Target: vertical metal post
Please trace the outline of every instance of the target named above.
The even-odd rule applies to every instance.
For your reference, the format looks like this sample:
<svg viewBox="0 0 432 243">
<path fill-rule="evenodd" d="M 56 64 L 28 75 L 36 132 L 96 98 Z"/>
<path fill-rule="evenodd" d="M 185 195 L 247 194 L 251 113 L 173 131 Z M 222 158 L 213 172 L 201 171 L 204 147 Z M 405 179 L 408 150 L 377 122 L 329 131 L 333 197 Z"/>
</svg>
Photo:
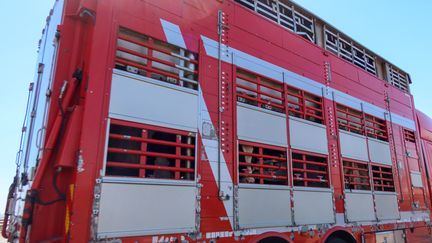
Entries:
<svg viewBox="0 0 432 243">
<path fill-rule="evenodd" d="M 393 135 L 394 131 L 392 117 L 390 105 L 390 98 L 387 92 L 385 92 L 385 101 L 387 109 L 390 122 L 390 131 L 389 136 L 390 136 L 391 136 L 391 140 L 393 145 L 394 154 L 396 161 L 396 167 L 398 175 L 398 180 L 400 195 L 400 201 L 403 202 L 404 202 L 404 198 L 402 188 L 401 182 L 402 184 L 400 173 L 399 163 L 396 148 L 394 134 Z M 390 141 L 390 137 L 389 138 L 389 142 Z M 388 67 L 388 65 L 385 66 Z"/>
<path fill-rule="evenodd" d="M 218 38 L 219 36 L 218 45 L 218 127 L 217 131 L 218 143 L 218 177 L 217 181 L 218 189 L 218 195 L 221 199 L 223 197 L 223 193 L 220 188 L 221 188 L 221 152 L 222 148 L 221 144 L 222 116 L 222 110 L 223 112 L 222 101 L 222 59 L 221 55 L 222 50 L 223 28 L 224 28 L 223 15 L 224 15 L 222 10 L 218 10 Z"/>
</svg>

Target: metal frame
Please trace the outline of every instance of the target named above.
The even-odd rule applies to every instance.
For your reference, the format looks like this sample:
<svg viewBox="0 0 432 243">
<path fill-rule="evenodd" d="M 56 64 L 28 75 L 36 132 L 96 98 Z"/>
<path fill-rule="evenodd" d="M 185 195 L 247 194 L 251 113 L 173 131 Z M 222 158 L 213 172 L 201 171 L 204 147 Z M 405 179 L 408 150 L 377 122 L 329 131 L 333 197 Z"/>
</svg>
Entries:
<svg viewBox="0 0 432 243">
<path fill-rule="evenodd" d="M 324 124 L 332 126 L 335 122 L 330 114 L 337 112 L 331 105 L 330 92 L 336 92 L 383 111 L 387 108 L 383 100 L 383 93 L 388 92 L 389 99 L 405 102 L 392 104 L 394 123 L 397 129 L 403 126 L 417 131 L 413 110 L 412 97 L 391 85 L 385 86 L 375 77 L 348 65 L 336 65 L 342 59 L 327 52 L 310 42 L 290 33 L 284 32 L 272 23 L 252 14 L 243 16 L 245 10 L 233 1 L 208 1 L 205 6 L 211 12 L 203 11 L 203 6 L 192 1 L 185 5 L 180 1 L 154 3 L 124 0 L 121 5 L 115 1 L 90 1 L 66 2 L 59 45 L 59 61 L 56 65 L 51 97 L 58 97 L 64 80 L 71 80 L 71 75 L 79 67 L 83 72 L 82 84 L 73 95 L 71 106 L 82 108 L 83 112 L 82 122 L 78 124 L 79 146 L 71 158 L 78 166 L 70 168 L 53 168 L 55 156 L 46 160 L 49 149 L 43 156 L 37 171 L 32 189 L 43 199 L 54 199 L 55 190 L 52 186 L 53 176 L 67 199 L 67 203 L 60 201 L 47 205 L 35 204 L 37 210 L 32 211 L 31 199 L 26 203 L 24 220 L 33 219 L 33 225 L 23 225 L 20 235 L 20 242 L 49 240 L 55 237 L 72 243 L 93 241 L 93 219 L 98 217 L 91 211 L 97 202 L 99 178 L 105 162 L 110 97 L 112 72 L 128 72 L 115 69 L 119 26 L 148 36 L 155 40 L 172 43 L 166 33 L 166 23 L 175 27 L 175 38 L 184 44 L 184 53 L 169 54 L 182 67 L 188 63 L 186 53 L 199 53 L 200 68 L 195 70 L 199 76 L 199 92 L 189 88 L 158 80 L 151 81 L 166 87 L 171 86 L 175 90 L 187 89 L 198 94 L 200 101 L 206 109 L 199 111 L 212 128 L 222 124 L 216 132 L 221 135 L 222 151 L 216 149 L 216 143 L 208 142 L 203 150 L 201 134 L 197 132 L 195 181 L 172 180 L 167 183 L 178 184 L 190 183 L 202 188 L 199 205 L 201 225 L 189 234 L 154 235 L 157 241 L 164 241 L 168 238 L 183 237 L 188 241 L 210 241 L 222 235 L 229 241 L 236 239 L 248 241 L 253 237 L 249 234 L 259 234 L 271 231 L 281 231 L 283 235 L 296 237 L 296 241 L 319 241 L 327 228 L 335 225 L 309 225 L 305 227 L 283 227 L 244 231 L 233 227 L 233 195 L 230 190 L 241 185 L 237 183 L 236 151 L 235 82 L 230 70 L 235 68 L 235 64 L 249 70 L 255 70 L 272 79 L 286 82 L 304 90 L 320 95 L 326 90 L 322 100 L 325 106 Z M 326 192 L 328 205 L 333 201 L 334 211 L 339 217 L 344 211 L 342 197 L 344 191 L 341 166 L 337 143 L 337 133 L 327 129 L 330 155 L 327 159 L 329 188 L 295 187 L 286 186 L 287 190 L 310 192 Z M 375 222 L 383 231 L 408 226 L 415 228 L 426 226 L 423 222 L 425 213 L 421 212 L 422 217 L 404 218 L 404 222 L 389 220 Z M 214 14 L 220 10 L 224 13 L 223 41 L 219 60 L 214 58 L 218 50 L 215 46 L 217 19 Z M 59 126 L 57 119 L 59 111 L 56 103 L 51 104 L 47 121 L 47 136 L 55 134 Z M 382 192 L 386 195 L 402 194 L 406 200 L 400 203 L 401 211 L 408 215 L 412 210 L 407 190 L 398 190 L 394 192 Z M 359 240 L 360 230 L 375 231 L 368 222 L 362 225 L 344 224 L 344 228 L 349 231 Z M 308 12 L 295 5 L 291 8 L 294 32 L 298 26 L 299 15 L 294 17 L 296 11 L 309 18 Z M 221 78 L 228 87 L 223 89 L 226 99 L 216 95 L 216 78 Z M 148 178 L 120 178 L 129 183 L 165 183 Z M 151 236 L 136 235 L 127 239 L 119 238 L 118 240 L 146 242 L 153 240 Z M 323 74 L 326 63 L 331 63 L 332 79 L 327 79 Z M 174 78 L 180 78 L 182 71 L 187 71 L 172 65 L 166 65 L 179 71 Z M 127 74 L 136 76 L 136 61 Z M 406 186 L 407 176 L 401 173 L 402 188 Z M 343 37 L 350 44 L 360 50 L 360 46 Z M 218 155 L 220 159 L 219 172 L 215 162 Z M 206 152 L 212 153 L 212 162 L 207 157 Z M 288 111 L 284 111 L 285 116 L 289 127 Z M 395 150 L 403 149 L 400 144 L 395 144 Z M 286 155 L 291 161 L 291 147 Z M 217 70 L 226 74 L 218 77 Z M 286 21 L 278 14 L 280 23 Z M 226 103 L 222 107 L 216 99 Z M 401 161 L 402 166 L 407 166 L 407 161 Z M 256 1 L 244 0 L 249 3 L 256 4 Z M 247 18 L 247 23 L 242 23 L 243 17 Z M 115 179 L 105 176 L 102 180 Z M 266 48 L 264 52 L 256 46 Z M 335 73 L 348 75 L 343 77 Z M 393 162 L 399 162 L 395 156 Z M 150 78 L 141 76 L 142 80 Z M 370 54 L 371 61 L 374 55 Z"/>
<path fill-rule="evenodd" d="M 115 68 L 122 68 L 130 72 L 138 74 L 155 79 L 163 77 L 165 82 L 197 90 L 198 81 L 197 77 L 198 71 L 196 67 L 198 64 L 197 55 L 182 48 L 160 41 L 149 36 L 143 35 L 120 27 L 118 36 Z M 161 48 L 162 44 L 171 49 L 178 49 L 178 53 Z M 165 60 L 160 57 L 155 57 L 156 54 L 164 56 L 177 61 L 169 60 Z M 191 76 L 193 77 L 186 77 L 187 72 Z M 131 45 L 135 47 L 135 51 L 132 47 L 128 49 Z M 174 68 L 175 72 L 169 71 Z"/>
<path fill-rule="evenodd" d="M 387 166 L 380 164 L 372 163 L 370 164 L 371 168 L 370 170 L 372 175 L 371 178 L 373 182 L 372 186 L 373 184 L 374 191 L 379 192 L 395 192 L 395 186 L 393 173 L 392 166 Z"/>
<path fill-rule="evenodd" d="M 238 170 L 238 181 L 243 184 L 255 184 L 255 182 L 241 182 L 247 180 L 249 178 L 258 179 L 258 184 L 265 184 L 270 185 L 274 184 L 279 185 L 288 185 L 289 178 L 288 161 L 287 153 L 285 148 L 262 144 L 239 140 L 238 143 L 238 164 L 237 162 Z M 277 157 L 269 155 L 264 154 L 264 149 L 270 150 L 275 152 L 279 152 L 285 157 Z M 253 150 L 258 149 L 258 153 L 253 152 L 248 152 L 240 151 L 240 146 L 244 145 L 252 147 Z M 251 162 L 244 161 L 240 161 L 240 156 L 247 157 L 245 156 L 251 157 Z M 240 172 L 241 167 L 246 167 L 246 172 Z M 258 160 L 257 163 L 252 163 L 254 158 Z M 254 173 L 254 169 L 258 169 L 258 173 Z M 276 175 L 279 171 L 283 175 Z M 272 180 L 276 180 L 273 183 Z"/>
<path fill-rule="evenodd" d="M 119 148 L 112 147 L 108 144 L 107 150 L 108 158 L 110 154 L 122 154 L 139 156 L 139 163 L 134 163 L 110 161 L 107 160 L 105 167 L 109 168 L 137 169 L 139 172 L 138 178 L 147 178 L 146 169 L 154 172 L 163 171 L 174 172 L 174 180 L 195 180 L 196 169 L 196 137 L 190 132 L 183 131 L 148 125 L 140 124 L 112 119 L 110 122 L 110 127 L 115 126 L 122 126 L 126 128 L 133 128 L 142 130 L 141 136 L 137 137 L 126 134 L 109 133 L 109 140 L 120 140 L 140 144 L 140 150 L 123 148 L 117 147 Z M 152 144 L 175 147 L 175 154 L 167 154 L 147 151 L 147 145 Z M 148 138 L 148 131 L 155 131 L 170 134 L 176 136 L 176 141 L 172 142 L 161 140 Z M 147 157 L 163 158 L 170 159 L 175 159 L 175 166 L 147 165 Z M 192 149 L 195 156 L 188 156 L 182 155 L 181 148 Z M 184 144 L 181 140 L 182 135 L 188 138 L 194 138 L 195 144 Z M 188 161 L 193 161 L 193 168 L 183 168 L 181 165 L 182 160 L 188 163 Z M 180 178 L 182 172 L 187 177 L 187 175 L 193 174 L 193 178 Z M 116 174 L 112 175 L 106 172 L 106 176 L 120 176 Z"/>
<path fill-rule="evenodd" d="M 388 133 L 386 121 L 377 117 L 368 114 L 362 111 L 351 108 L 347 106 L 340 104 L 336 104 L 337 113 L 338 127 L 343 130 L 369 137 L 388 142 Z"/>
<path fill-rule="evenodd" d="M 330 186 L 328 156 L 315 153 L 308 152 L 296 150 L 291 150 L 292 171 L 292 175 L 295 187 L 318 187 L 329 188 Z M 307 159 L 308 156 L 324 160 L 321 162 L 313 161 Z M 300 155 L 303 158 L 299 159 L 294 158 L 294 154 Z M 308 166 L 317 166 L 322 169 L 307 168 Z M 309 183 L 316 183 L 321 186 L 313 185 L 309 185 Z M 301 168 L 295 166 L 294 164 L 301 165 Z M 304 184 L 302 185 L 296 185 L 296 182 Z M 312 179 L 310 176 L 317 177 Z"/>
<path fill-rule="evenodd" d="M 358 161 L 350 159 L 343 159 L 343 168 L 344 186 L 345 190 L 352 190 L 371 191 L 371 185 L 369 173 L 369 162 Z M 361 175 L 363 171 L 366 175 Z M 352 188 L 349 186 L 353 186 Z"/>
<path fill-rule="evenodd" d="M 272 80 L 251 72 L 245 71 L 243 69 L 237 68 L 236 81 L 236 89 L 237 101 L 260 107 L 265 109 L 270 110 L 281 113 L 285 113 L 284 100 L 284 92 L 283 86 L 284 84 L 277 81 Z M 250 78 L 243 75 L 255 76 L 255 79 Z M 269 83 L 273 83 L 276 87 L 269 86 Z M 277 88 L 278 85 L 281 88 Z"/>
</svg>

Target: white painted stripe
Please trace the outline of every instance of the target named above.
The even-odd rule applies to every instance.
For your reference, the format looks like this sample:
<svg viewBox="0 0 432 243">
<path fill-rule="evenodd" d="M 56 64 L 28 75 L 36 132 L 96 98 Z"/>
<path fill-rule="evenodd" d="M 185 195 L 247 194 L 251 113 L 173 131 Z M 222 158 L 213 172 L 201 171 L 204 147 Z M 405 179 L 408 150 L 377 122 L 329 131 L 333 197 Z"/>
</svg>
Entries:
<svg viewBox="0 0 432 243">
<path fill-rule="evenodd" d="M 172 23 L 162 19 L 160 19 L 163 29 L 165 35 L 168 43 L 178 46 L 182 48 L 186 49 L 186 45 L 182 34 L 180 29 L 178 25 Z"/>
<path fill-rule="evenodd" d="M 355 97 L 335 89 L 326 86 L 318 82 L 305 77 L 266 61 L 225 45 L 222 45 L 221 52 L 222 61 L 239 66 L 239 67 L 259 73 L 265 76 L 288 84 L 320 96 L 323 94 L 323 90 L 325 90 L 324 96 L 329 99 L 333 99 L 332 94 L 333 94 L 336 101 L 341 103 L 344 105 L 360 110 L 362 103 L 365 112 L 383 119 L 385 118 L 386 110 L 367 102 L 361 100 Z M 201 36 L 207 55 L 218 59 L 218 42 L 205 36 Z M 416 128 L 414 121 L 391 112 L 393 122 L 402 126 L 415 130 Z"/>
<path fill-rule="evenodd" d="M 203 129 L 204 126 L 211 126 L 206 128 L 210 131 L 216 131 L 215 127 L 212 121 L 200 87 L 199 86 L 198 95 L 199 113 L 198 130 L 202 138 L 203 147 L 208 159 L 212 173 L 217 184 L 219 170 L 218 167 L 218 152 L 221 160 L 220 163 L 220 190 L 230 199 L 222 201 L 223 202 L 232 230 L 233 226 L 233 181 L 229 172 L 223 153 L 219 150 L 218 141 L 216 136 L 205 136 Z M 162 19 L 160 19 L 167 41 L 172 44 L 185 48 L 186 48 L 185 41 L 178 25 L 172 23 Z"/>
<path fill-rule="evenodd" d="M 221 177 L 220 189 L 223 193 L 229 197 L 229 200 L 224 200 L 223 203 L 232 228 L 233 224 L 233 181 L 229 172 L 223 153 L 219 150 L 218 145 L 218 141 L 216 136 L 208 136 L 205 134 L 209 132 L 203 132 L 204 126 L 208 125 L 212 126 L 205 129 L 208 131 L 217 131 L 213 124 L 206 104 L 201 90 L 199 87 L 199 95 L 200 116 L 200 120 L 198 130 L 201 135 L 204 149 L 210 164 L 211 170 L 216 182 L 218 178 L 218 153 L 219 151 L 221 160 L 220 163 L 220 179 Z"/>
</svg>

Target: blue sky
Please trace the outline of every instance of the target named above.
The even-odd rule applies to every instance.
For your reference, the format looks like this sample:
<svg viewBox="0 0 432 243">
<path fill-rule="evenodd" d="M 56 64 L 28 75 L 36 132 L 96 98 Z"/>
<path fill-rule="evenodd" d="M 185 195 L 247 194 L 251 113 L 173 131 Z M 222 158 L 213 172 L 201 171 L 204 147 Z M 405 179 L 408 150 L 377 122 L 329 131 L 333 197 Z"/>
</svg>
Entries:
<svg viewBox="0 0 432 243">
<path fill-rule="evenodd" d="M 431 47 L 432 32 L 430 15 L 432 11 L 432 0 L 416 0 L 412 1 L 396 0 L 364 0 L 360 1 L 330 0 L 321 1 L 313 0 L 296 0 L 300 5 L 313 12 L 357 41 L 411 74 L 413 82 L 411 89 L 414 96 L 417 108 L 432 116 L 432 79 L 430 74 L 432 67 L 432 52 Z M 0 29 L 1 33 L 0 44 L 0 81 L 2 85 L 0 89 L 0 148 L 2 155 L 0 162 L 0 215 L 4 212 L 5 201 L 8 188 L 12 180 L 15 168 L 15 157 L 18 147 L 22 122 L 26 101 L 28 84 L 32 81 L 35 70 L 37 52 L 37 44 L 47 16 L 55 0 L 5 1 L 1 5 L 3 10 L 0 16 Z"/>
</svg>

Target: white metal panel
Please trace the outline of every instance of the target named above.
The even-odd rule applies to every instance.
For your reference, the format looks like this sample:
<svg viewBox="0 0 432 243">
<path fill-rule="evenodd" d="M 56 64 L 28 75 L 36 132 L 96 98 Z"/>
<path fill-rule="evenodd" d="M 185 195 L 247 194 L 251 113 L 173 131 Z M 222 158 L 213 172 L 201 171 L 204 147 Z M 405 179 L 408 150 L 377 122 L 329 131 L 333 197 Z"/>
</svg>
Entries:
<svg viewBox="0 0 432 243">
<path fill-rule="evenodd" d="M 345 191 L 345 205 L 346 215 L 349 222 L 366 221 L 370 221 L 375 220 L 375 213 L 372 194 L 370 191 L 366 192 L 355 192 Z"/>
<path fill-rule="evenodd" d="M 294 220 L 297 225 L 318 224 L 331 223 L 335 223 L 335 216 L 333 208 L 333 200 L 331 191 L 317 190 L 316 191 L 310 190 L 294 190 Z"/>
<path fill-rule="evenodd" d="M 97 233 L 99 238 L 141 235 L 149 235 L 167 233 L 193 232 L 195 225 L 196 189 L 194 185 L 144 184 L 106 183 L 102 183 L 99 212 Z"/>
<path fill-rule="evenodd" d="M 273 227 L 284 226 L 288 226 L 292 224 L 291 213 L 291 201 L 290 190 L 287 188 L 276 188 L 269 186 L 265 188 L 261 188 L 243 187 L 239 188 L 239 224 L 241 228 Z"/>
<path fill-rule="evenodd" d="M 161 25 L 162 25 L 165 36 L 168 42 L 169 43 L 183 48 L 186 49 L 186 45 L 181 31 L 179 26 L 163 19 L 160 19 Z"/>
<path fill-rule="evenodd" d="M 197 92 L 192 90 L 167 84 L 144 77 L 116 70 L 112 78 L 110 105 L 109 111 L 111 117 L 139 122 L 143 122 L 154 125 L 162 125 L 169 127 L 193 131 L 197 131 L 198 115 L 198 101 Z"/>
<path fill-rule="evenodd" d="M 412 184 L 412 186 L 417 187 L 423 187 L 422 179 L 421 177 L 421 173 L 416 171 L 411 171 L 410 173 Z"/>
<path fill-rule="evenodd" d="M 364 136 L 358 135 L 353 133 L 340 130 L 339 133 L 340 137 L 340 141 L 341 151 L 343 157 L 356 159 L 364 161 L 369 161 L 366 139 Z"/>
<path fill-rule="evenodd" d="M 382 141 L 370 138 L 368 138 L 368 142 L 369 148 L 370 158 L 372 162 L 384 164 L 388 165 L 392 165 L 391 155 L 389 143 L 387 142 Z"/>
<path fill-rule="evenodd" d="M 318 124 L 294 117 L 290 117 L 289 119 L 290 138 L 291 148 L 315 152 L 319 153 L 328 154 L 328 143 L 326 131 L 326 127 L 324 125 Z"/>
<path fill-rule="evenodd" d="M 397 197 L 395 193 L 390 193 L 376 192 L 375 194 L 375 198 L 376 210 L 377 218 L 380 220 L 399 219 L 400 217 L 398 204 L 397 199 Z"/>
<path fill-rule="evenodd" d="M 363 111 L 368 114 L 372 115 L 381 119 L 386 119 L 386 115 L 385 117 L 386 111 L 381 108 L 378 107 L 374 105 L 367 103 L 363 103 Z"/>
<path fill-rule="evenodd" d="M 334 98 L 335 102 L 339 103 L 357 110 L 362 110 L 362 101 L 359 99 L 355 97 L 349 95 L 343 92 L 336 90 L 334 90 Z"/>
<path fill-rule="evenodd" d="M 286 119 L 285 115 L 274 112 L 262 110 L 261 109 L 241 104 L 237 104 L 237 127 L 238 137 L 241 139 L 286 147 L 287 145 L 287 136 Z"/>
</svg>

